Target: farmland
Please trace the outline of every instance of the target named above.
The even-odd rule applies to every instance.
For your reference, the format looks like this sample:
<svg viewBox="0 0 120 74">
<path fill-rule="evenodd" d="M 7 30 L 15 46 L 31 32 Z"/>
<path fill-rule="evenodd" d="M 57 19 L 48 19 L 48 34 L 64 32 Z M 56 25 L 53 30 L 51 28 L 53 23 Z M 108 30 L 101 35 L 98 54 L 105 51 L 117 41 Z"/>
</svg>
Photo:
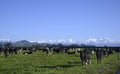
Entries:
<svg viewBox="0 0 120 74">
<path fill-rule="evenodd" d="M 37 50 L 38 51 L 33 52 L 33 54 L 29 54 L 27 55 L 21 54 L 25 51 L 22 51 L 22 52 L 18 54 L 15 54 L 9 55 L 6 59 L 4 55 L 1 55 L 0 58 L 0 74 L 115 74 L 120 68 L 120 60 L 117 59 L 117 53 L 112 54 L 109 58 L 106 58 L 106 57 L 102 59 L 102 64 L 97 64 L 96 57 L 94 53 L 92 56 L 92 64 L 88 65 L 85 69 L 85 67 L 81 65 L 81 62 L 79 57 L 79 53 L 73 54 L 64 54 L 66 53 L 60 54 L 53 54 L 48 56 L 46 53 L 42 52 Z"/>
</svg>

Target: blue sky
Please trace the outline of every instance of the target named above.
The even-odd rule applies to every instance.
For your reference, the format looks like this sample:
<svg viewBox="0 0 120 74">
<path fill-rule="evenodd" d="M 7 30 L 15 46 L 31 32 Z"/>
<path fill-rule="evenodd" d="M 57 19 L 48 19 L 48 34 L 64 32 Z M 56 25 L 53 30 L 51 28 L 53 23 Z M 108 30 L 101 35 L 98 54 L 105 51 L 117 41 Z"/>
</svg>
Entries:
<svg viewBox="0 0 120 74">
<path fill-rule="evenodd" d="M 85 40 L 89 38 L 109 38 L 113 39 L 120 40 L 120 0 L 0 0 L 0 38 L 5 38 L 13 40 L 25 40 L 23 39 L 30 40 L 47 40 L 67 39 L 71 38 L 77 40 Z"/>
</svg>

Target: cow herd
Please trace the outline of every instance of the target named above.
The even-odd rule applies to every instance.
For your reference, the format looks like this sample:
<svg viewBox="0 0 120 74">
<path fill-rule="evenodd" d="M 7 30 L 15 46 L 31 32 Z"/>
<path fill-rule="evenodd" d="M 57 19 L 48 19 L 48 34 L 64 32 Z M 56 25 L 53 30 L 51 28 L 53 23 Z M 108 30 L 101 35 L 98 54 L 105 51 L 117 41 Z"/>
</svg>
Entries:
<svg viewBox="0 0 120 74">
<path fill-rule="evenodd" d="M 32 47 L 0 47 L 0 54 L 5 56 L 6 59 L 10 54 L 18 54 L 22 51 L 23 51 L 22 53 L 26 55 L 29 54 L 33 54 L 36 50 L 40 51 L 45 52 L 48 56 L 54 54 L 63 54 L 61 53 L 71 54 L 69 55 L 79 53 L 80 55 L 81 64 L 86 66 L 87 64 L 91 64 L 91 58 L 93 54 L 96 55 L 96 59 L 98 64 L 101 64 L 101 61 L 103 57 L 109 57 L 109 55 L 114 54 L 116 51 L 118 54 L 118 59 L 120 59 L 120 48 L 118 47 L 78 47 L 74 48 L 70 47 L 61 47 L 63 48 L 57 47 L 42 47 L 38 48 Z"/>
<path fill-rule="evenodd" d="M 95 47 L 97 48 L 91 48 L 93 49 L 87 48 L 83 49 L 85 50 L 80 50 L 80 57 L 82 65 L 85 65 L 86 68 L 87 64 L 91 64 L 91 58 L 94 53 L 96 57 L 96 59 L 98 64 L 102 64 L 101 63 L 102 58 L 106 57 L 106 58 L 110 56 L 110 55 L 115 53 L 115 52 L 119 53 L 117 54 L 120 55 L 120 50 L 119 49 L 105 48 L 99 48 Z M 120 59 L 120 56 L 118 56 L 119 57 Z"/>
<path fill-rule="evenodd" d="M 18 54 L 22 51 L 26 51 L 22 53 L 25 54 L 32 54 L 32 53 L 34 50 L 34 48 L 28 47 L 0 47 L 0 55 L 5 55 L 5 59 L 6 58 L 11 54 Z"/>
</svg>

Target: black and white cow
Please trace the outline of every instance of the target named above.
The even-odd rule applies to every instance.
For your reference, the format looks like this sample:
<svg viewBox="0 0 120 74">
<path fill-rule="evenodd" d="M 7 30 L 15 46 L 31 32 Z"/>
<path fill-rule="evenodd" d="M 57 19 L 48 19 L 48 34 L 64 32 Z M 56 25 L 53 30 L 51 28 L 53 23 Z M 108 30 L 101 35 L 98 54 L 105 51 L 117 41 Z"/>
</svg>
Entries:
<svg viewBox="0 0 120 74">
<path fill-rule="evenodd" d="M 2 57 L 3 53 L 3 49 L 4 48 L 0 47 L 0 54 Z"/>
<path fill-rule="evenodd" d="M 100 48 L 96 50 L 96 56 L 98 65 L 99 64 L 101 64 L 101 62 L 103 55 L 103 50 Z"/>
<path fill-rule="evenodd" d="M 82 65 L 83 67 L 83 65 L 87 66 L 87 64 L 91 64 L 91 60 L 92 52 L 90 50 L 86 49 L 82 50 L 80 50 L 80 57 Z"/>
<path fill-rule="evenodd" d="M 27 55 L 28 54 L 32 54 L 32 52 L 30 51 L 28 52 L 24 52 L 23 54 Z"/>
</svg>

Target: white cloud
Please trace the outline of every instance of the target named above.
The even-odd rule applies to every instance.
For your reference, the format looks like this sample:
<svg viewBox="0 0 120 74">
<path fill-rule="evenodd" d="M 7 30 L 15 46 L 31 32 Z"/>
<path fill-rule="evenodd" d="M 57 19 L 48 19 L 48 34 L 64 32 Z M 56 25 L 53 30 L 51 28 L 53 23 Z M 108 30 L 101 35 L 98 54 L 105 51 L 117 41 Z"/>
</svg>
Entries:
<svg viewBox="0 0 120 74">
<path fill-rule="evenodd" d="M 90 43 L 88 42 L 97 42 L 97 39 L 93 38 L 89 38 L 89 39 L 84 42 Z"/>
</svg>

